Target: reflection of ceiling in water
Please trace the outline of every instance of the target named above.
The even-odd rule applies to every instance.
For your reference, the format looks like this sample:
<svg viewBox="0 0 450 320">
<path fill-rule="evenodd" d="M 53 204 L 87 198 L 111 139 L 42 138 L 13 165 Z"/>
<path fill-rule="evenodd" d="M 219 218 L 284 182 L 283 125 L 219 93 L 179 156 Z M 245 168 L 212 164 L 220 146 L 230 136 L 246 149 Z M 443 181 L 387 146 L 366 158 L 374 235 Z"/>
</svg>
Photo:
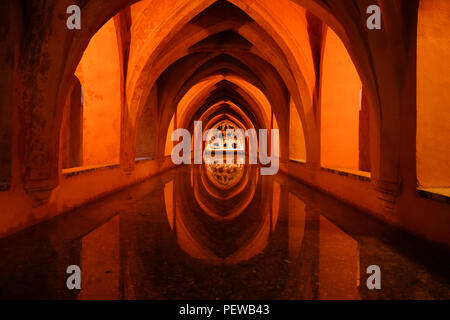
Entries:
<svg viewBox="0 0 450 320">
<path fill-rule="evenodd" d="M 176 235 L 177 241 L 180 248 L 194 258 L 203 260 L 213 264 L 233 264 L 248 260 L 262 252 L 267 245 L 271 233 L 276 224 L 280 202 L 279 189 L 267 181 L 263 183 L 258 177 L 258 167 L 240 164 L 223 164 L 196 166 L 185 172 L 176 179 L 167 183 L 164 188 L 164 199 L 168 221 L 171 229 Z M 278 196 L 270 197 L 260 197 L 259 194 L 273 194 Z"/>
<path fill-rule="evenodd" d="M 247 207 L 254 197 L 256 188 L 258 181 L 257 168 L 253 166 L 244 166 L 242 172 L 242 176 L 232 184 L 225 187 L 218 184 L 212 178 L 208 177 L 206 166 L 201 166 L 193 170 L 199 173 L 195 175 L 194 182 L 195 187 L 193 189 L 195 199 L 205 214 L 219 221 L 229 221 L 233 220 L 241 214 Z"/>
<path fill-rule="evenodd" d="M 243 164 L 228 164 L 224 163 L 222 164 L 206 164 L 207 173 L 209 178 L 210 178 L 214 181 L 211 181 L 225 187 L 235 184 L 241 177 L 243 173 Z"/>
</svg>

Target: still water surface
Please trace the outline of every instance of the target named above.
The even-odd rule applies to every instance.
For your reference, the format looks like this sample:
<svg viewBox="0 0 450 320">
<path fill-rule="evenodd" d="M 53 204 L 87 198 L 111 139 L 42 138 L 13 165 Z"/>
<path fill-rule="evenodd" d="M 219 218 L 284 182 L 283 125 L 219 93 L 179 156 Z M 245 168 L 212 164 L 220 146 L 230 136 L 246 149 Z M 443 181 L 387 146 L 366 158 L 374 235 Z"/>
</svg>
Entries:
<svg viewBox="0 0 450 320">
<path fill-rule="evenodd" d="M 259 167 L 252 165 L 198 165 L 181 167 L 152 178 L 144 182 L 30 228 L 0 241 L 0 298 L 61 299 L 435 299 L 450 298 L 449 253 L 421 241 L 281 174 L 274 176 L 259 176 Z M 66 285 L 68 265 L 79 265 L 82 272 L 82 290 L 68 290 Z M 378 265 L 381 269 L 381 290 L 368 290 L 366 268 L 371 265 Z"/>
</svg>

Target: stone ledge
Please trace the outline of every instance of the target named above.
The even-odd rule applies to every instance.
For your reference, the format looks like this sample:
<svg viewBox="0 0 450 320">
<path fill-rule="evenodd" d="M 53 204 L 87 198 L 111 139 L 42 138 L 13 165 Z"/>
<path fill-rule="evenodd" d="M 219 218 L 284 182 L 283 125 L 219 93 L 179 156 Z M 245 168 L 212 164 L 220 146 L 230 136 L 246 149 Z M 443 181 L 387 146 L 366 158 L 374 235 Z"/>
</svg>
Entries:
<svg viewBox="0 0 450 320">
<path fill-rule="evenodd" d="M 347 176 L 356 179 L 363 181 L 371 181 L 371 176 L 370 172 L 355 170 L 339 168 L 335 168 L 321 167 L 321 170 L 336 174 L 343 176 Z"/>
<path fill-rule="evenodd" d="M 446 203 L 450 203 L 450 187 L 446 188 L 417 188 L 417 190 L 420 196 L 424 198 L 432 200 Z"/>
<path fill-rule="evenodd" d="M 306 160 L 296 159 L 289 159 L 289 161 L 303 165 L 306 165 Z"/>
<path fill-rule="evenodd" d="M 155 159 L 152 157 L 137 157 L 139 158 L 135 158 L 135 163 L 148 161 L 153 160 Z"/>
<path fill-rule="evenodd" d="M 96 171 L 100 170 L 104 170 L 120 168 L 120 164 L 111 164 L 109 165 L 88 166 L 85 166 L 79 167 L 64 169 L 63 168 L 62 173 L 65 178 L 70 178 L 78 175 Z"/>
</svg>

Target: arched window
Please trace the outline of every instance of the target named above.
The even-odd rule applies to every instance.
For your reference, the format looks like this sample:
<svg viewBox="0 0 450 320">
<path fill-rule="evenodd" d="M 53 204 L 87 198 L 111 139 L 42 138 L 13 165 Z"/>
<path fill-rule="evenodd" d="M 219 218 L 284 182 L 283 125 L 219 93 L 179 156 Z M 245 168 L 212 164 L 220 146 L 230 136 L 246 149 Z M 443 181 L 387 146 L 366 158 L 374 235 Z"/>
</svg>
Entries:
<svg viewBox="0 0 450 320">
<path fill-rule="evenodd" d="M 328 28 L 322 57 L 321 76 L 321 165 L 327 168 L 340 169 L 352 171 L 370 171 L 369 148 L 369 112 L 362 84 L 357 71 L 345 46 L 332 29 Z"/>
<path fill-rule="evenodd" d="M 91 39 L 76 70 L 75 75 L 79 78 L 83 91 L 83 162 L 83 166 L 96 166 L 110 164 L 116 164 L 120 162 L 121 109 L 122 105 L 121 88 L 121 64 L 119 56 L 119 50 L 114 19 L 110 19 Z"/>
</svg>

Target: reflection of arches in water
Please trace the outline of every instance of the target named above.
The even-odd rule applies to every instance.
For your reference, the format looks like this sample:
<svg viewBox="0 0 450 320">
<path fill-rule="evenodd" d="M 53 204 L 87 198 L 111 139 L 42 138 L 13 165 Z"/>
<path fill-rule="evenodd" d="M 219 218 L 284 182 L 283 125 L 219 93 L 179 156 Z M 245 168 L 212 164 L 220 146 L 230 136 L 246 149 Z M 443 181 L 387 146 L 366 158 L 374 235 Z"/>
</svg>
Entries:
<svg viewBox="0 0 450 320">
<path fill-rule="evenodd" d="M 56 250 L 63 249 L 59 254 L 60 264 L 44 264 L 50 268 L 38 268 L 39 275 L 46 274 L 42 283 L 53 289 L 38 293 L 35 286 L 30 288 L 35 295 L 56 294 L 59 282 L 54 281 L 54 273 L 64 274 L 68 255 L 88 274 L 97 277 L 104 277 L 98 285 L 109 290 L 100 293 L 103 298 L 172 298 L 187 294 L 191 297 L 197 297 L 189 289 L 193 280 L 200 297 L 210 298 L 207 283 L 201 282 L 207 272 L 220 270 L 217 278 L 235 271 L 240 273 L 230 281 L 236 286 L 236 279 L 244 279 L 256 267 L 255 278 L 273 279 L 278 286 L 259 292 L 253 290 L 267 284 L 250 280 L 237 292 L 252 292 L 252 297 L 261 297 L 261 292 L 271 298 L 304 298 L 337 299 L 358 298 L 357 275 L 359 256 L 357 242 L 330 221 L 324 218 L 312 203 L 312 199 L 291 192 L 285 185 L 281 186 L 273 179 L 268 179 L 274 195 L 279 190 L 279 211 L 271 218 L 272 231 L 268 232 L 267 219 L 261 222 L 260 234 L 233 252 L 225 259 L 190 232 L 194 225 L 183 217 L 187 231 L 194 237 L 198 245 L 195 249 L 197 253 L 209 252 L 218 257 L 217 263 L 223 263 L 220 267 L 209 265 L 195 259 L 178 244 L 179 239 L 169 225 L 163 203 L 164 190 L 172 189 L 178 181 L 162 179 L 166 186 L 155 189 L 148 183 L 134 187 L 132 192 L 125 190 L 114 202 L 103 201 L 101 206 L 95 205 L 89 211 L 82 207 L 67 217 L 60 217 L 59 222 L 52 224 L 56 234 L 52 234 L 48 247 L 53 257 Z M 100 292 L 87 283 L 84 288 L 88 290 L 84 295 L 93 297 L 95 292 Z M 80 221 L 80 215 L 89 219 L 83 220 L 82 229 L 72 227 Z M 66 247 L 66 241 L 75 237 L 75 247 Z M 124 209 L 119 218 L 109 218 L 120 208 Z M 362 255 L 371 258 L 363 242 Z M 214 290 L 222 290 L 222 282 L 213 284 Z M 268 211 L 274 213 L 277 204 L 273 201 Z M 299 236 L 301 223 L 305 224 L 303 237 Z M 26 274 L 38 274 L 33 266 Z M 260 188 L 258 194 L 263 195 L 269 188 Z M 239 267 L 223 264 L 240 263 Z M 3 242 L 3 246 L 10 247 L 10 242 Z M 215 280 L 215 276 L 208 276 L 208 281 Z M 131 196 L 139 201 L 130 201 Z M 180 229 L 180 224 L 175 224 L 176 229 Z M 113 271 L 105 275 L 105 270 Z M 101 261 L 95 261 L 101 255 Z M 20 257 L 26 256 L 22 251 Z M 245 236 L 254 234 L 250 232 Z"/>
<path fill-rule="evenodd" d="M 230 188 L 217 187 L 206 174 L 207 170 L 201 166 L 193 168 L 194 174 L 194 196 L 197 203 L 207 215 L 219 221 L 229 221 L 234 219 L 240 215 L 248 206 L 254 197 L 256 189 L 258 185 L 259 177 L 256 166 L 245 166 L 240 180 Z"/>
<path fill-rule="evenodd" d="M 207 175 L 211 182 L 217 186 L 221 188 L 225 188 L 227 189 L 232 188 L 235 184 L 239 182 L 243 175 L 243 164 L 232 163 L 232 164 L 223 163 L 221 164 L 216 164 L 206 164 L 205 167 Z"/>
<path fill-rule="evenodd" d="M 214 221 L 197 205 L 193 205 L 197 200 L 187 203 L 187 199 L 191 198 L 191 194 L 183 195 L 181 191 L 186 189 L 182 179 L 176 179 L 165 186 L 173 190 L 170 194 L 177 196 L 170 198 L 171 203 L 175 203 L 176 212 L 172 211 L 172 218 L 176 216 L 173 229 L 175 229 L 177 245 L 191 257 L 213 264 L 233 264 L 254 259 L 264 264 L 271 260 L 273 270 L 279 273 L 288 272 L 281 277 L 287 282 L 278 296 L 283 297 L 295 297 L 309 299 L 359 299 L 359 250 L 357 241 L 329 220 L 322 216 L 309 199 L 293 193 L 284 185 L 280 185 L 276 178 L 261 177 L 251 203 L 241 215 L 230 222 Z M 233 227 L 254 223 L 253 227 L 234 236 L 233 241 L 240 244 L 227 252 L 217 250 L 217 243 L 221 241 L 221 233 L 216 231 Z M 193 175 L 194 185 L 203 183 L 199 176 L 201 170 L 191 170 L 186 174 Z M 275 260 L 280 257 L 283 266 L 279 266 Z M 258 202 L 258 206 L 253 206 L 254 202 Z M 245 224 L 242 218 L 247 218 Z M 284 252 L 279 257 L 280 250 Z M 254 209 L 264 208 L 260 211 Z M 207 229 L 211 225 L 211 230 Z"/>
<path fill-rule="evenodd" d="M 174 226 L 175 214 L 174 195 L 173 192 L 174 192 L 173 188 L 174 184 L 173 180 L 164 185 L 164 193 L 165 207 L 168 221 L 172 230 L 173 230 Z"/>
<path fill-rule="evenodd" d="M 257 187 L 254 178 L 247 179 L 247 186 L 252 184 L 253 188 L 245 189 L 231 198 L 221 201 L 215 198 L 209 199 L 210 203 L 203 197 L 203 203 L 198 203 L 196 198 L 191 196 L 196 190 L 190 190 L 189 179 L 180 178 L 167 183 L 164 189 L 164 194 L 167 218 L 172 230 L 176 235 L 177 241 L 180 248 L 194 258 L 203 260 L 213 264 L 225 263 L 233 264 L 250 259 L 264 250 L 268 243 L 270 235 L 278 218 L 279 212 L 273 210 L 279 208 L 279 199 L 275 199 L 275 206 L 273 197 L 266 197 L 267 194 L 272 194 L 273 184 L 267 180 L 260 179 Z M 210 209 L 206 212 L 203 208 L 212 203 L 220 202 L 222 207 L 227 203 L 231 204 L 226 208 L 232 211 L 226 219 L 211 219 L 211 213 L 218 214 Z M 201 174 L 200 170 L 193 170 L 194 180 L 194 189 L 202 185 Z M 226 233 L 230 231 L 230 236 L 224 237 L 224 241 L 217 239 L 218 235 L 214 230 L 221 230 Z M 253 170 L 246 170 L 246 175 L 253 175 L 257 171 L 257 167 Z M 191 172 L 186 172 L 184 176 L 191 175 Z M 242 196 L 249 193 L 250 197 Z M 198 192 L 203 195 L 206 192 Z"/>
</svg>

